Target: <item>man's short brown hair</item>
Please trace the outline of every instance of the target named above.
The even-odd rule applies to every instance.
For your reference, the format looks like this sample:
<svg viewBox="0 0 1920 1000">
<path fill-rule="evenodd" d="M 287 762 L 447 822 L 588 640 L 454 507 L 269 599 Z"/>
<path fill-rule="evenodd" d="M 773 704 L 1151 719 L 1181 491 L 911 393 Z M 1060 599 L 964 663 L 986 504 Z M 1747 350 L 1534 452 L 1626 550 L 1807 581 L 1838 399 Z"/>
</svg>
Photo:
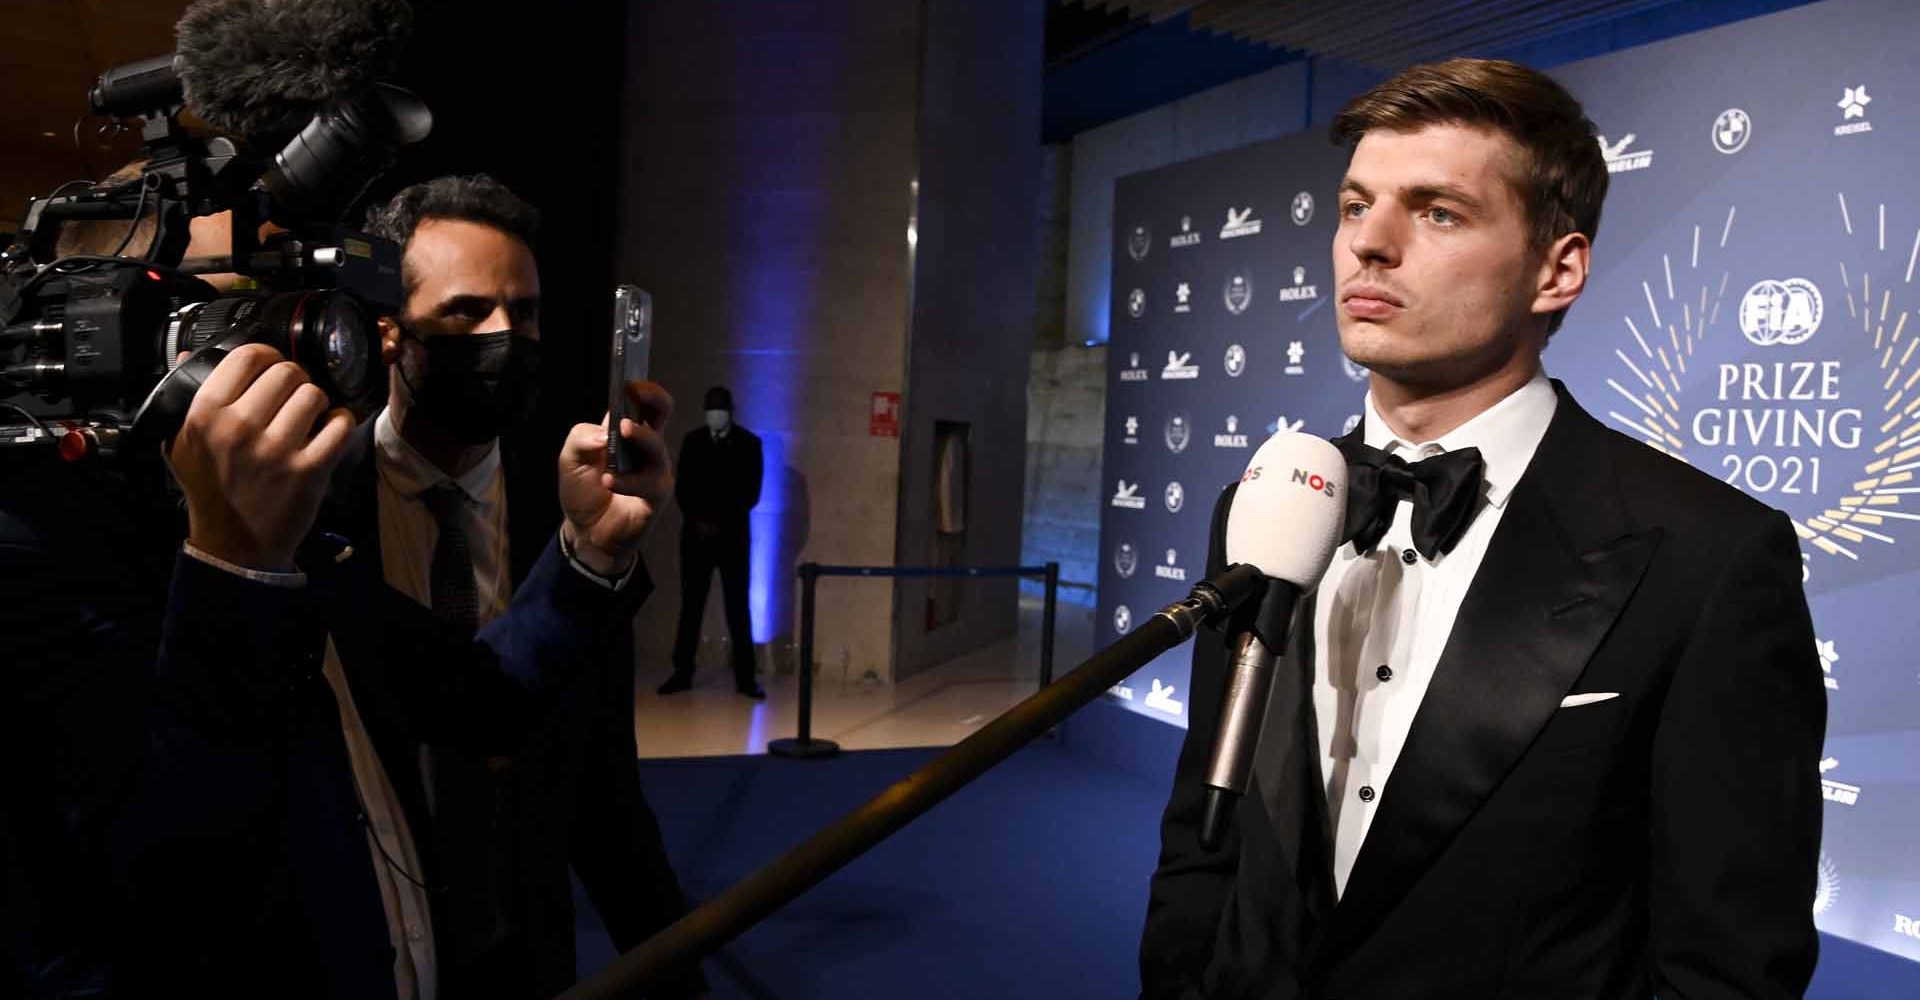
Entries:
<svg viewBox="0 0 1920 1000">
<path fill-rule="evenodd" d="M 1609 179 L 1594 125 L 1578 102 L 1563 86 L 1543 73 L 1509 61 L 1459 58 L 1410 68 L 1353 99 L 1336 115 L 1330 131 L 1335 144 L 1353 146 L 1368 132 L 1379 129 L 1405 133 L 1444 123 L 1495 130 L 1513 140 L 1521 151 L 1523 176 L 1514 179 L 1527 211 L 1532 244 L 1538 249 L 1573 231 L 1595 238 Z"/>
</svg>

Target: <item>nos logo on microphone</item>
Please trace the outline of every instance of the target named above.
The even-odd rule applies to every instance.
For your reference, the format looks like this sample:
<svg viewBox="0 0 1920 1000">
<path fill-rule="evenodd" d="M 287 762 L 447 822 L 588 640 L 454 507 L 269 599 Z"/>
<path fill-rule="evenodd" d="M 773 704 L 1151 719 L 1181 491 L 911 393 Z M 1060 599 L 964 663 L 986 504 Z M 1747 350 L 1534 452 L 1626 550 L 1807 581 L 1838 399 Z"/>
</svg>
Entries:
<svg viewBox="0 0 1920 1000">
<path fill-rule="evenodd" d="M 1291 476 L 1291 482 L 1308 486 L 1311 490 L 1322 493 L 1328 497 L 1334 497 L 1336 493 L 1336 487 L 1334 483 L 1319 475 L 1311 473 L 1306 470 L 1295 468 Z"/>
</svg>

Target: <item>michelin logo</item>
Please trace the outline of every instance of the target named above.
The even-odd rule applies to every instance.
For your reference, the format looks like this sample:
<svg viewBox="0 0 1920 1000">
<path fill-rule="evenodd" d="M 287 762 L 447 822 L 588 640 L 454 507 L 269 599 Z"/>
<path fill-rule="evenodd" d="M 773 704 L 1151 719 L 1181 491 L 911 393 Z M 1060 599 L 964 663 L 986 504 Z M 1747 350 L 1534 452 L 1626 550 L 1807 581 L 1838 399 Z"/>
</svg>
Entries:
<svg viewBox="0 0 1920 1000">
<path fill-rule="evenodd" d="M 1164 685 L 1156 678 L 1151 680 L 1151 691 L 1144 700 L 1145 706 L 1177 717 L 1183 715 L 1184 703 L 1174 699 L 1175 688 L 1171 685 Z"/>
</svg>

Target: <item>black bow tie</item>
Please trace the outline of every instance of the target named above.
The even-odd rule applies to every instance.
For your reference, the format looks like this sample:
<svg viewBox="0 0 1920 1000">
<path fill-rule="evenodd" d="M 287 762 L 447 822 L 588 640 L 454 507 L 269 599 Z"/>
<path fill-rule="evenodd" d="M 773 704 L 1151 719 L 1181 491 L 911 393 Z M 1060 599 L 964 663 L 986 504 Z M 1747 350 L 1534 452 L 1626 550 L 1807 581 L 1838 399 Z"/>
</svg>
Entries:
<svg viewBox="0 0 1920 1000">
<path fill-rule="evenodd" d="M 1369 553 L 1389 529 L 1400 499 L 1413 501 L 1412 537 L 1419 553 L 1430 560 L 1455 548 L 1475 514 L 1484 481 L 1485 464 L 1477 448 L 1462 448 L 1413 463 L 1364 444 L 1355 436 L 1336 443 L 1348 461 L 1350 478 L 1347 506 L 1346 535 L 1361 555 Z"/>
</svg>

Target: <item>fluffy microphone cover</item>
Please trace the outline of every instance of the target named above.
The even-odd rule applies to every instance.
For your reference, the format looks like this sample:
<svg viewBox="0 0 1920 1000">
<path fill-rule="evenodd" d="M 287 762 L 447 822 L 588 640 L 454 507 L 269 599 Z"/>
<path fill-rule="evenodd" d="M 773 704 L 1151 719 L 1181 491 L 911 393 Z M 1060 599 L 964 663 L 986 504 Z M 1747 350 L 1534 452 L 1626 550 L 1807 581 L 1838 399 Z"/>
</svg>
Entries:
<svg viewBox="0 0 1920 1000">
<path fill-rule="evenodd" d="M 412 26 L 412 9 L 407 0 L 199 0 L 188 7 L 176 25 L 176 64 L 183 83 L 186 105 L 206 123 L 225 134 L 246 137 L 292 135 L 329 99 L 392 75 Z"/>
</svg>

